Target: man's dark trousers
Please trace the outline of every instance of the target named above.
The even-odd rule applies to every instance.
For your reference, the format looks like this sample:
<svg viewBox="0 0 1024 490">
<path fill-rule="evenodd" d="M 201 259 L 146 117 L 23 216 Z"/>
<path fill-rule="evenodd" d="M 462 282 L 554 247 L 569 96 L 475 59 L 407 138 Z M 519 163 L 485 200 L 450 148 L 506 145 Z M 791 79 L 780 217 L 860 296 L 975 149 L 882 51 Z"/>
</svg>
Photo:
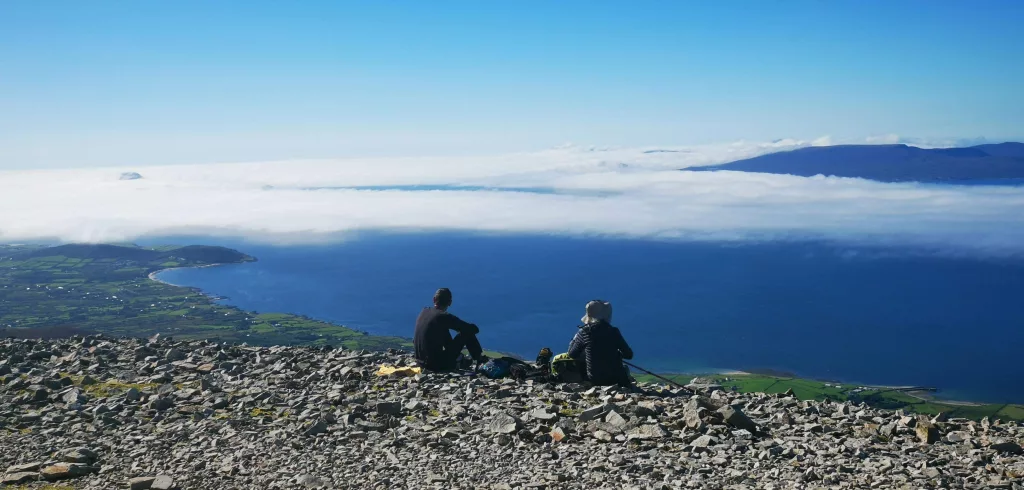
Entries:
<svg viewBox="0 0 1024 490">
<path fill-rule="evenodd" d="M 446 370 L 452 370 L 456 368 L 457 360 L 463 349 L 467 349 L 472 359 L 479 359 L 483 352 L 481 345 L 475 334 L 459 333 L 453 337 L 449 343 L 445 346 L 445 357 L 444 361 Z"/>
</svg>

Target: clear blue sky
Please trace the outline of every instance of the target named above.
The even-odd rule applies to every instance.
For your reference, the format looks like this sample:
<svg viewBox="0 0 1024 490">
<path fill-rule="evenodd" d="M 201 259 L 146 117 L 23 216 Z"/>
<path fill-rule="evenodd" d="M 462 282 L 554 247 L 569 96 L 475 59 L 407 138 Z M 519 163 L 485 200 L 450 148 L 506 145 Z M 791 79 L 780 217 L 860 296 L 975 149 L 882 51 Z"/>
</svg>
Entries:
<svg viewBox="0 0 1024 490">
<path fill-rule="evenodd" d="M 172 1 L 69 1 L 6 0 L 0 3 L 0 168 L 20 168 L 227 161 L 376 154 L 414 155 L 539 149 L 567 142 L 589 145 L 651 145 L 830 136 L 843 140 L 890 133 L 919 138 L 980 137 L 998 140 L 1024 137 L 1024 2 L 1018 1 L 588 1 Z"/>
</svg>

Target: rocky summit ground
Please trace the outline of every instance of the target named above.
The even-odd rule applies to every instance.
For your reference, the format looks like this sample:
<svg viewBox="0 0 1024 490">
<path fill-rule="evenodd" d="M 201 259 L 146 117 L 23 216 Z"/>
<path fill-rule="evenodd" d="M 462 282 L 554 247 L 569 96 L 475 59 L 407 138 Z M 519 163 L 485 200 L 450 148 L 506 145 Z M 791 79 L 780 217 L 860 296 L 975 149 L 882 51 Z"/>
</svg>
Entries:
<svg viewBox="0 0 1024 490">
<path fill-rule="evenodd" d="M 253 347 L 198 341 L 115 339 L 94 336 L 52 341 L 0 340 L 0 469 L 7 468 L 2 481 L 19 489 L 51 486 L 89 489 L 470 488 L 1024 488 L 1024 457 L 1020 446 L 1024 428 L 1012 423 L 921 417 L 825 401 L 801 401 L 786 395 L 733 394 L 702 385 L 692 397 L 687 391 L 643 384 L 644 393 L 626 393 L 618 389 L 437 374 L 381 377 L 375 374 L 381 364 L 410 365 L 409 354 L 289 347 Z"/>
</svg>

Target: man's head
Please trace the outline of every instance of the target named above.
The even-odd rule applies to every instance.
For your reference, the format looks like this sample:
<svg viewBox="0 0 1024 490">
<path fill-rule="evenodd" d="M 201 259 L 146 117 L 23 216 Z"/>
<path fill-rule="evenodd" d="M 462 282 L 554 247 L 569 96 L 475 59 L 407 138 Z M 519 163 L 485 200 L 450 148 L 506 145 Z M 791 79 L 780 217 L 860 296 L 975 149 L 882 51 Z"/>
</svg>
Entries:
<svg viewBox="0 0 1024 490">
<path fill-rule="evenodd" d="M 433 302 L 435 307 L 442 310 L 447 309 L 451 305 L 452 301 L 452 295 L 451 291 L 447 288 L 439 288 L 435 293 L 433 297 Z"/>
</svg>

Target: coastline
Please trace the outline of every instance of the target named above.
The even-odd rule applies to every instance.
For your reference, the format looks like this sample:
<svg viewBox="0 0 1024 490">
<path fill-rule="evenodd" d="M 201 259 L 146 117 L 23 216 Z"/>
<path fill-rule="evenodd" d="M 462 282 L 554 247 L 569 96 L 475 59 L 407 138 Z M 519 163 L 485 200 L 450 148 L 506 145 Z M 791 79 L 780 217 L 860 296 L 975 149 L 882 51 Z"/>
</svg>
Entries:
<svg viewBox="0 0 1024 490">
<path fill-rule="evenodd" d="M 225 263 L 218 263 L 214 264 L 210 264 L 191 266 L 180 266 L 161 269 L 149 273 L 147 277 L 151 280 L 162 284 L 179 287 L 190 287 L 175 284 L 159 279 L 157 275 L 164 272 L 181 269 L 189 269 L 208 268 L 229 265 Z"/>
<path fill-rule="evenodd" d="M 252 261 L 246 261 L 234 263 L 219 263 L 189 266 L 180 266 L 172 267 L 156 270 L 147 274 L 148 279 L 158 283 L 170 286 L 184 288 L 194 291 L 198 294 L 205 296 L 214 301 L 222 301 L 229 300 L 228 297 L 216 295 L 210 293 L 198 287 L 171 283 L 157 278 L 158 274 L 169 271 L 183 269 L 194 269 L 209 268 L 246 263 Z M 375 335 L 327 320 L 308 316 L 300 313 L 279 312 L 274 313 L 282 313 L 319 322 L 354 331 L 366 336 L 385 337 Z M 240 308 L 233 305 L 229 305 L 234 308 Z"/>
</svg>

